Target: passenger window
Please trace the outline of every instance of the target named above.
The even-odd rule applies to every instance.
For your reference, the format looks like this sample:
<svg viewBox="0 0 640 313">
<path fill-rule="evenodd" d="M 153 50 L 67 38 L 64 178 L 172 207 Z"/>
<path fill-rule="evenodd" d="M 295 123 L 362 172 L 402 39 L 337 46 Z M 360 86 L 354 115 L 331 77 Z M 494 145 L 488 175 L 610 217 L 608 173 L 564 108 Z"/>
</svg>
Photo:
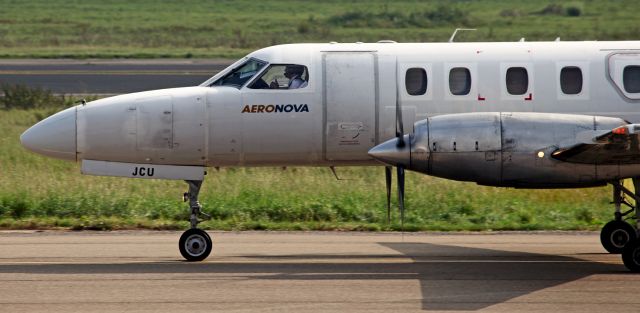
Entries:
<svg viewBox="0 0 640 313">
<path fill-rule="evenodd" d="M 255 59 L 249 59 L 248 61 L 233 70 L 221 78 L 209 85 L 210 86 L 231 86 L 239 88 L 243 85 L 249 80 L 267 64 L 266 62 Z"/>
<path fill-rule="evenodd" d="M 407 93 L 412 96 L 423 95 L 426 93 L 427 87 L 427 76 L 426 71 L 422 68 L 411 68 L 406 71 L 405 80 L 405 85 Z"/>
<path fill-rule="evenodd" d="M 512 67 L 507 70 L 506 75 L 506 85 L 508 93 L 512 95 L 522 95 L 526 93 L 528 89 L 528 74 L 526 68 L 520 67 Z"/>
<path fill-rule="evenodd" d="M 308 85 L 309 74 L 306 66 L 294 64 L 287 64 L 283 65 L 271 65 L 262 76 L 261 76 L 248 87 L 251 89 L 297 89 L 304 88 Z"/>
<path fill-rule="evenodd" d="M 466 68 L 461 67 L 457 67 L 450 70 L 449 80 L 449 84 L 450 92 L 454 95 L 465 95 L 469 94 L 471 87 L 471 78 L 470 71 Z"/>
<path fill-rule="evenodd" d="M 636 65 L 629 65 L 624 68 L 623 75 L 623 80 L 624 88 L 627 93 L 640 93 L 640 66 Z"/>
<path fill-rule="evenodd" d="M 560 81 L 561 89 L 564 94 L 573 95 L 578 94 L 582 91 L 583 79 L 581 68 L 574 66 L 563 67 L 560 74 Z"/>
</svg>

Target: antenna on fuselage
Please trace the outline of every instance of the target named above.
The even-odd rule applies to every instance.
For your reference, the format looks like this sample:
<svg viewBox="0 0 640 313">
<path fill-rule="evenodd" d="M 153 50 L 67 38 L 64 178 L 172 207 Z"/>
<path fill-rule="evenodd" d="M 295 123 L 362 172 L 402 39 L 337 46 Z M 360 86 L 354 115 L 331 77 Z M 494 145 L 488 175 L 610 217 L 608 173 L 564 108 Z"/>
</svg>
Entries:
<svg viewBox="0 0 640 313">
<path fill-rule="evenodd" d="M 458 31 L 476 31 L 477 29 L 460 28 L 456 28 L 451 36 L 448 41 L 449 43 L 453 42 L 456 35 Z"/>
</svg>

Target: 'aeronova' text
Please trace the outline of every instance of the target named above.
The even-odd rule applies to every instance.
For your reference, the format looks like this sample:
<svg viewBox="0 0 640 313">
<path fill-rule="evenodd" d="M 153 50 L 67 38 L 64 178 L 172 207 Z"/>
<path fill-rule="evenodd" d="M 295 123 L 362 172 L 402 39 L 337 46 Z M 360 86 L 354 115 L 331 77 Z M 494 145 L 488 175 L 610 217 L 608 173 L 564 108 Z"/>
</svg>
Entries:
<svg viewBox="0 0 640 313">
<path fill-rule="evenodd" d="M 277 105 L 245 105 L 243 109 L 242 108 L 242 113 L 270 113 L 293 112 L 309 112 L 308 104 L 279 104 Z"/>
</svg>

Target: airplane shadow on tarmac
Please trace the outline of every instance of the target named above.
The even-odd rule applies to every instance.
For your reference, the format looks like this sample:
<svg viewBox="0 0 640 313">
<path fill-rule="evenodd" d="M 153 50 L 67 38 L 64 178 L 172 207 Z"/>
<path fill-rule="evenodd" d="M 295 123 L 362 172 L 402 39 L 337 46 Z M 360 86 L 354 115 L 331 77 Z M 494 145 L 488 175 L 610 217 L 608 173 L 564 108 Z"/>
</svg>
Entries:
<svg viewBox="0 0 640 313">
<path fill-rule="evenodd" d="M 403 255 L 347 255 L 341 254 L 241 255 L 258 262 L 229 262 L 195 263 L 168 261 L 159 262 L 64 264 L 0 264 L 0 273 L 59 274 L 118 274 L 171 273 L 252 274 L 250 279 L 311 280 L 420 280 L 423 310 L 479 310 L 517 297 L 596 274 L 613 273 L 627 273 L 623 265 L 602 263 L 561 256 L 422 243 L 379 243 L 384 246 L 397 251 Z M 371 261 L 361 261 L 369 258 L 376 259 Z M 407 262 L 407 256 L 412 262 Z"/>
<path fill-rule="evenodd" d="M 411 257 L 414 261 L 406 270 L 416 273 L 414 278 L 420 281 L 422 296 L 422 309 L 427 310 L 477 310 L 534 292 L 580 279 L 594 274 L 613 273 L 626 273 L 623 265 L 601 263 L 562 256 L 440 245 L 416 243 L 391 243 L 384 245 Z"/>
<path fill-rule="evenodd" d="M 319 259 L 325 258 L 338 259 L 375 257 L 380 258 L 411 258 L 412 263 L 392 262 L 378 263 L 340 264 L 333 263 L 324 265 L 334 270 L 325 272 L 325 275 L 315 275 L 305 279 L 416 279 L 420 281 L 423 310 L 454 311 L 473 311 L 504 302 L 517 297 L 596 274 L 628 273 L 623 265 L 602 263 L 563 256 L 529 253 L 422 243 L 378 243 L 404 254 L 399 256 L 387 255 L 370 256 L 354 255 L 309 255 L 269 256 L 269 258 L 281 259 L 287 257 L 294 259 L 310 258 Z M 294 269 L 281 275 L 281 279 L 304 279 L 304 271 L 299 271 Z"/>
</svg>

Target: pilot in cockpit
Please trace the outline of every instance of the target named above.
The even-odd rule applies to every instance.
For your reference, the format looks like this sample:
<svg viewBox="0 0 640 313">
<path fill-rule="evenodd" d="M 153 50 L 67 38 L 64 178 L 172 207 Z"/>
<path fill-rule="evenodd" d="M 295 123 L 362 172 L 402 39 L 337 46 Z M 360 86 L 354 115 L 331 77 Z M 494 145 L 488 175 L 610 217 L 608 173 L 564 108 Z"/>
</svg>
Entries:
<svg viewBox="0 0 640 313">
<path fill-rule="evenodd" d="M 295 64 L 277 65 L 271 65 L 260 78 L 255 81 L 249 88 L 254 89 L 296 89 L 305 88 L 308 83 L 308 74 L 306 66 Z M 268 84 L 265 82 L 271 82 Z"/>
<path fill-rule="evenodd" d="M 288 86 L 287 84 L 287 89 L 294 89 L 303 88 L 307 86 L 307 82 L 302 77 L 305 71 L 305 67 L 301 65 L 295 65 L 291 64 L 286 66 L 284 72 L 284 76 L 289 79 Z M 272 81 L 269 87 L 272 89 L 277 89 L 281 88 L 276 78 L 274 81 Z"/>
</svg>

